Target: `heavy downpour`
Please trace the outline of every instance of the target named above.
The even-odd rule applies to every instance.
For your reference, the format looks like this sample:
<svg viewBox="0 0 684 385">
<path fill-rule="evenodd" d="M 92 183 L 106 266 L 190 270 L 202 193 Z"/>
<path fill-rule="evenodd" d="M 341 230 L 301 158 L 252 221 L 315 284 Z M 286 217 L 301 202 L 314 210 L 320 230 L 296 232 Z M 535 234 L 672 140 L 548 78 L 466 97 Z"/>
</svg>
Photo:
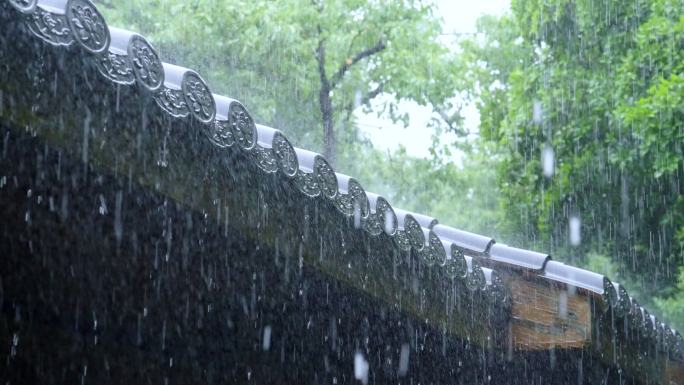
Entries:
<svg viewBox="0 0 684 385">
<path fill-rule="evenodd" d="M 678 0 L 89 0 L 0 0 L 0 384 L 684 384 L 684 232 L 684 1 Z"/>
</svg>

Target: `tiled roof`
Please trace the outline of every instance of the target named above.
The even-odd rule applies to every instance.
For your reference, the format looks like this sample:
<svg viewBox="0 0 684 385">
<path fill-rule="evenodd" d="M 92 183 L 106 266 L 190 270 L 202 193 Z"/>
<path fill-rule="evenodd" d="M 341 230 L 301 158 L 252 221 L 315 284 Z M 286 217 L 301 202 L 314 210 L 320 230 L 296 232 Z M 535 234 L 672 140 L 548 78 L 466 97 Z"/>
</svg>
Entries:
<svg viewBox="0 0 684 385">
<path fill-rule="evenodd" d="M 80 46 L 102 75 L 116 84 L 137 86 L 145 90 L 167 114 L 177 118 L 191 119 L 199 123 L 210 142 L 221 148 L 234 147 L 244 152 L 263 173 L 277 174 L 292 180 L 302 194 L 302 199 L 321 199 L 331 201 L 340 214 L 353 220 L 354 225 L 372 236 L 387 235 L 401 250 L 416 252 L 427 266 L 441 265 L 448 277 L 463 280 L 468 288 L 482 292 L 492 300 L 510 308 L 510 289 L 498 272 L 517 271 L 532 279 L 548 280 L 555 285 L 582 290 L 601 301 L 604 308 L 627 323 L 628 327 L 657 345 L 658 349 L 674 359 L 684 360 L 684 341 L 679 333 L 658 320 L 632 298 L 624 287 L 599 274 L 552 260 L 550 255 L 508 246 L 488 237 L 453 228 L 432 217 L 395 208 L 384 197 L 364 190 L 360 182 L 353 178 L 336 172 L 323 155 L 295 147 L 282 131 L 255 123 L 245 106 L 235 99 L 214 94 L 199 74 L 190 69 L 163 62 L 154 47 L 141 35 L 117 28 L 109 27 L 95 6 L 87 0 L 6 0 L 35 36 L 54 46 Z"/>
</svg>

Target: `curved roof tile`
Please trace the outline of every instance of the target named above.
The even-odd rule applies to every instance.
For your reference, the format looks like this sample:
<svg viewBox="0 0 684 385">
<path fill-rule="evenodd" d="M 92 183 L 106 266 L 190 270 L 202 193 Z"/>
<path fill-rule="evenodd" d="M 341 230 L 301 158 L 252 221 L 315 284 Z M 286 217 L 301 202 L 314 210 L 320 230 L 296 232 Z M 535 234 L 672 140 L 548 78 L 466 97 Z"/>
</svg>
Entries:
<svg viewBox="0 0 684 385">
<path fill-rule="evenodd" d="M 527 250 L 521 249 L 498 243 L 491 244 L 488 254 L 490 259 L 499 262 L 519 267 L 536 270 L 543 270 L 547 262 L 551 259 L 549 255 Z"/>
<path fill-rule="evenodd" d="M 488 252 L 490 248 L 495 242 L 493 238 L 488 237 L 453 228 L 453 227 L 440 224 L 436 224 L 432 229 L 441 237 L 449 240 L 462 249 L 484 254 Z"/>
</svg>

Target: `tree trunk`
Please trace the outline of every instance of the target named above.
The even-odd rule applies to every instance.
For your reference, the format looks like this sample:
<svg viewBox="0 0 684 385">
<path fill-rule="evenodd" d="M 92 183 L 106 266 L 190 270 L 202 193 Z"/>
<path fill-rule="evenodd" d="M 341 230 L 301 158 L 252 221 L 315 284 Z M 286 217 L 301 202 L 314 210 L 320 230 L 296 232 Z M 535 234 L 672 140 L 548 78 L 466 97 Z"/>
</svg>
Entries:
<svg viewBox="0 0 684 385">
<path fill-rule="evenodd" d="M 324 155 L 330 164 L 334 166 L 336 154 L 336 139 L 334 129 L 333 112 L 332 101 L 330 97 L 330 89 L 327 87 L 322 87 L 319 96 L 320 111 L 322 115 L 324 134 Z"/>
<path fill-rule="evenodd" d="M 316 51 L 316 56 L 321 84 L 321 89 L 319 95 L 319 105 L 323 122 L 324 134 L 324 155 L 330 164 L 334 166 L 336 154 L 336 140 L 334 128 L 334 115 L 333 106 L 331 98 L 331 92 L 342 80 L 349 68 L 364 59 L 374 55 L 386 49 L 386 44 L 381 38 L 375 45 L 358 53 L 345 61 L 334 75 L 329 79 L 326 73 L 325 67 L 326 61 L 326 52 L 325 41 L 322 37 L 318 43 Z M 369 92 L 365 100 L 370 100 L 382 92 L 382 83 L 374 90 Z M 319 24 L 317 28 L 320 37 L 322 35 L 322 30 Z"/>
<path fill-rule="evenodd" d="M 334 165 L 336 153 L 336 145 L 334 129 L 333 110 L 331 97 L 331 93 L 333 86 L 326 75 L 325 66 L 326 56 L 325 43 L 322 38 L 319 42 L 316 52 L 321 88 L 319 95 L 319 106 L 323 123 L 324 133 L 324 155 L 330 164 Z M 319 34 L 321 33 L 320 25 L 318 28 Z"/>
</svg>

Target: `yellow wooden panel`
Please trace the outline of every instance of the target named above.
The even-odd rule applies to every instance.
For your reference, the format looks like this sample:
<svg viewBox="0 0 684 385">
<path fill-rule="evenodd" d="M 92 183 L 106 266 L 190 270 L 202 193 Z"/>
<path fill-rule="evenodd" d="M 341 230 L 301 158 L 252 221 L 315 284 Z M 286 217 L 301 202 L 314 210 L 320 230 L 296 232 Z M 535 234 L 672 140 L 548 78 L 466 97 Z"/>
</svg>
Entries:
<svg viewBox="0 0 684 385">
<path fill-rule="evenodd" d="M 674 384 L 684 385 L 684 363 L 670 360 L 667 360 L 666 364 L 665 383 Z"/>
<path fill-rule="evenodd" d="M 581 347 L 590 341 L 591 333 L 591 312 L 589 298 L 571 291 L 541 282 L 526 281 L 519 277 L 509 277 L 508 284 L 511 289 L 512 301 L 512 332 L 513 342 L 517 348 L 529 350 L 544 349 L 555 347 L 564 348 Z"/>
</svg>

